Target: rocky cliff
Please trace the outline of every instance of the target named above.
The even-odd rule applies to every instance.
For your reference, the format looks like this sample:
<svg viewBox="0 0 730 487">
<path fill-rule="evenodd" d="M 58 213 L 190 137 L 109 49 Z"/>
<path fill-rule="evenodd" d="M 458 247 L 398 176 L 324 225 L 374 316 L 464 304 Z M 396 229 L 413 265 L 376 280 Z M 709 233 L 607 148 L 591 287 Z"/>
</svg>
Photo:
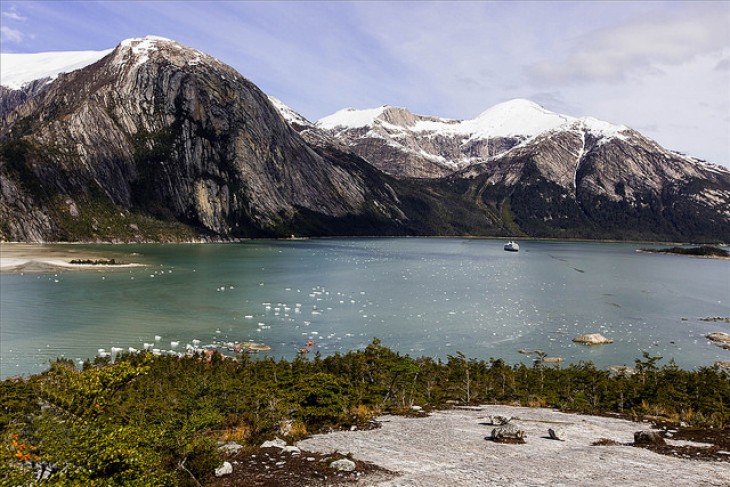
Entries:
<svg viewBox="0 0 730 487">
<path fill-rule="evenodd" d="M 195 233 L 224 238 L 261 235 L 280 235 L 298 230 L 292 223 L 311 212 L 327 219 L 381 221 L 386 225 L 403 217 L 388 183 L 370 178 L 371 169 L 363 161 L 335 159 L 310 147 L 281 117 L 264 93 L 233 69 L 208 55 L 166 39 L 151 38 L 126 40 L 104 58 L 83 69 L 62 75 L 34 96 L 21 100 L 18 92 L 3 92 L 5 112 L 0 130 L 2 141 L 2 238 L 13 240 L 58 240 L 84 238 L 160 239 L 181 232 L 184 239 Z M 146 236 L 140 228 L 161 227 Z M 176 229 L 164 228 L 171 222 Z"/>
</svg>

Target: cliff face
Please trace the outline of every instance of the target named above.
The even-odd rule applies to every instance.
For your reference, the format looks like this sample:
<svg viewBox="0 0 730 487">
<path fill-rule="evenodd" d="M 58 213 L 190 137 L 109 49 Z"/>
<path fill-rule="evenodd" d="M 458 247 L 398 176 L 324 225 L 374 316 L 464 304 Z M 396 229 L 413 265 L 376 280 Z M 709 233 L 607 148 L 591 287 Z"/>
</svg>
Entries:
<svg viewBox="0 0 730 487">
<path fill-rule="evenodd" d="M 363 170 L 356 162 L 343 163 L 316 152 L 288 126 L 261 91 L 233 69 L 200 52 L 163 39 L 147 38 L 126 41 L 100 61 L 83 69 L 62 75 L 36 96 L 30 97 L 6 113 L 0 132 L 3 144 L 3 199 L 0 208 L 7 217 L 1 230 L 5 239 L 31 240 L 75 238 L 74 224 L 86 225 L 85 209 L 93 207 L 126 218 L 131 212 L 188 226 L 191 231 L 226 237 L 285 233 L 300 211 L 313 212 L 328 218 L 363 217 L 367 219 L 391 221 L 404 217 L 396 205 L 394 195 L 384 182 L 369 179 L 367 167 Z M 29 216 L 28 204 L 49 217 L 42 220 Z M 98 223 L 91 222 L 90 233 L 104 234 Z M 138 237 L 155 239 L 156 235 Z"/>
<path fill-rule="evenodd" d="M 718 239 L 726 241 L 730 235 L 730 172 L 721 167 L 707 164 L 669 151 L 630 128 L 617 131 L 591 123 L 577 122 L 567 127 L 546 132 L 496 157 L 488 163 L 474 165 L 454 175 L 455 179 L 464 178 L 476 185 L 484 201 L 500 211 L 507 207 L 521 230 L 530 235 L 543 236 L 569 235 L 593 238 L 676 239 Z"/>
</svg>

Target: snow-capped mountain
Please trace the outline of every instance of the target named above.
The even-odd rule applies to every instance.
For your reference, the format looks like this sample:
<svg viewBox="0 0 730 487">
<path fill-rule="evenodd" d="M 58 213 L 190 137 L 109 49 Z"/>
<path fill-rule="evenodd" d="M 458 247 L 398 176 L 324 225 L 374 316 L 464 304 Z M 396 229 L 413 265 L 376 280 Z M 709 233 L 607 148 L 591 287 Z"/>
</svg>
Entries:
<svg viewBox="0 0 730 487">
<path fill-rule="evenodd" d="M 249 236 L 327 235 L 521 235 L 558 237 L 730 241 L 730 171 L 666 150 L 632 129 L 592 119 L 556 114 L 526 100 L 513 100 L 492 107 L 470 121 L 416 115 L 405 109 L 387 106 L 369 110 L 344 110 L 313 123 L 257 87 L 231 67 L 202 52 L 162 37 L 127 39 L 110 51 L 26 55 L 2 64 L 0 95 L 0 240 L 42 241 L 65 240 L 138 241 L 142 240 L 221 239 Z"/>
<path fill-rule="evenodd" d="M 500 155 L 520 144 L 548 131 L 570 130 L 579 127 L 591 136 L 606 139 L 621 137 L 628 127 L 612 124 L 591 118 L 577 118 L 552 112 L 531 101 L 523 99 L 515 99 L 493 106 L 471 120 L 453 120 L 430 116 L 415 115 L 406 109 L 386 106 L 366 110 L 345 109 L 318 120 L 316 126 L 351 147 L 356 153 L 387 173 L 397 177 L 441 177 L 473 164 L 482 163 Z"/>
<path fill-rule="evenodd" d="M 319 232 L 316 220 L 336 222 L 343 217 L 355 224 L 360 220 L 388 222 L 402 217 L 391 190 L 369 175 L 375 171 L 361 159 L 344 165 L 330 155 L 317 153 L 282 118 L 264 93 L 231 67 L 199 51 L 161 37 L 126 39 L 104 57 L 81 69 L 62 74 L 6 113 L 0 120 L 1 165 L 0 238 L 16 240 L 113 239 L 151 240 L 186 238 L 199 234 L 212 238 L 289 235 L 304 228 Z"/>
</svg>

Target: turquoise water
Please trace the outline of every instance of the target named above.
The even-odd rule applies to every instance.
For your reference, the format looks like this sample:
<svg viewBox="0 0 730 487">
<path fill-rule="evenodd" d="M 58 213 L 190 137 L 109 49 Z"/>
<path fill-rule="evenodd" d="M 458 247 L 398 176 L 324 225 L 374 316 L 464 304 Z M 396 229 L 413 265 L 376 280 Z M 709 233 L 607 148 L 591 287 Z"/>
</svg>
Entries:
<svg viewBox="0 0 730 487">
<path fill-rule="evenodd" d="M 477 359 L 502 358 L 512 363 L 532 360 L 516 350 L 539 349 L 570 362 L 589 360 L 600 366 L 630 364 L 646 350 L 690 368 L 730 359 L 730 352 L 708 343 L 702 335 L 714 331 L 730 332 L 729 324 L 703 322 L 701 316 L 730 316 L 730 261 L 725 261 L 635 252 L 637 244 L 524 241 L 519 253 L 503 252 L 501 241 L 468 239 L 400 239 L 255 241 L 230 244 L 77 246 L 73 248 L 127 254 L 126 260 L 146 263 L 145 268 L 29 273 L 4 273 L 0 279 L 0 342 L 2 377 L 42 371 L 51 359 L 61 356 L 78 361 L 95 355 L 98 349 L 141 347 L 146 342 L 168 351 L 175 340 L 180 351 L 195 338 L 205 344 L 217 341 L 255 340 L 272 346 L 271 356 L 293 358 L 310 338 L 323 355 L 363 348 L 375 337 L 399 352 L 445 358 L 458 352 Z M 599 331 L 616 343 L 596 348 L 572 343 L 574 335 Z"/>
</svg>

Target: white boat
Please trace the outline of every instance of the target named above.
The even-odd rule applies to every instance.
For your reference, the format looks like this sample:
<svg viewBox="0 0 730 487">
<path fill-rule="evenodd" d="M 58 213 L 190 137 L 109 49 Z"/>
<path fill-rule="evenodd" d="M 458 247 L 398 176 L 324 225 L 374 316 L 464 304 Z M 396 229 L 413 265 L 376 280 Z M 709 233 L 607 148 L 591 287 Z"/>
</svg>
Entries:
<svg viewBox="0 0 730 487">
<path fill-rule="evenodd" d="M 514 252 L 518 252 L 519 250 L 519 246 L 516 242 L 512 241 L 510 241 L 504 245 L 504 250 L 507 251 Z"/>
</svg>

